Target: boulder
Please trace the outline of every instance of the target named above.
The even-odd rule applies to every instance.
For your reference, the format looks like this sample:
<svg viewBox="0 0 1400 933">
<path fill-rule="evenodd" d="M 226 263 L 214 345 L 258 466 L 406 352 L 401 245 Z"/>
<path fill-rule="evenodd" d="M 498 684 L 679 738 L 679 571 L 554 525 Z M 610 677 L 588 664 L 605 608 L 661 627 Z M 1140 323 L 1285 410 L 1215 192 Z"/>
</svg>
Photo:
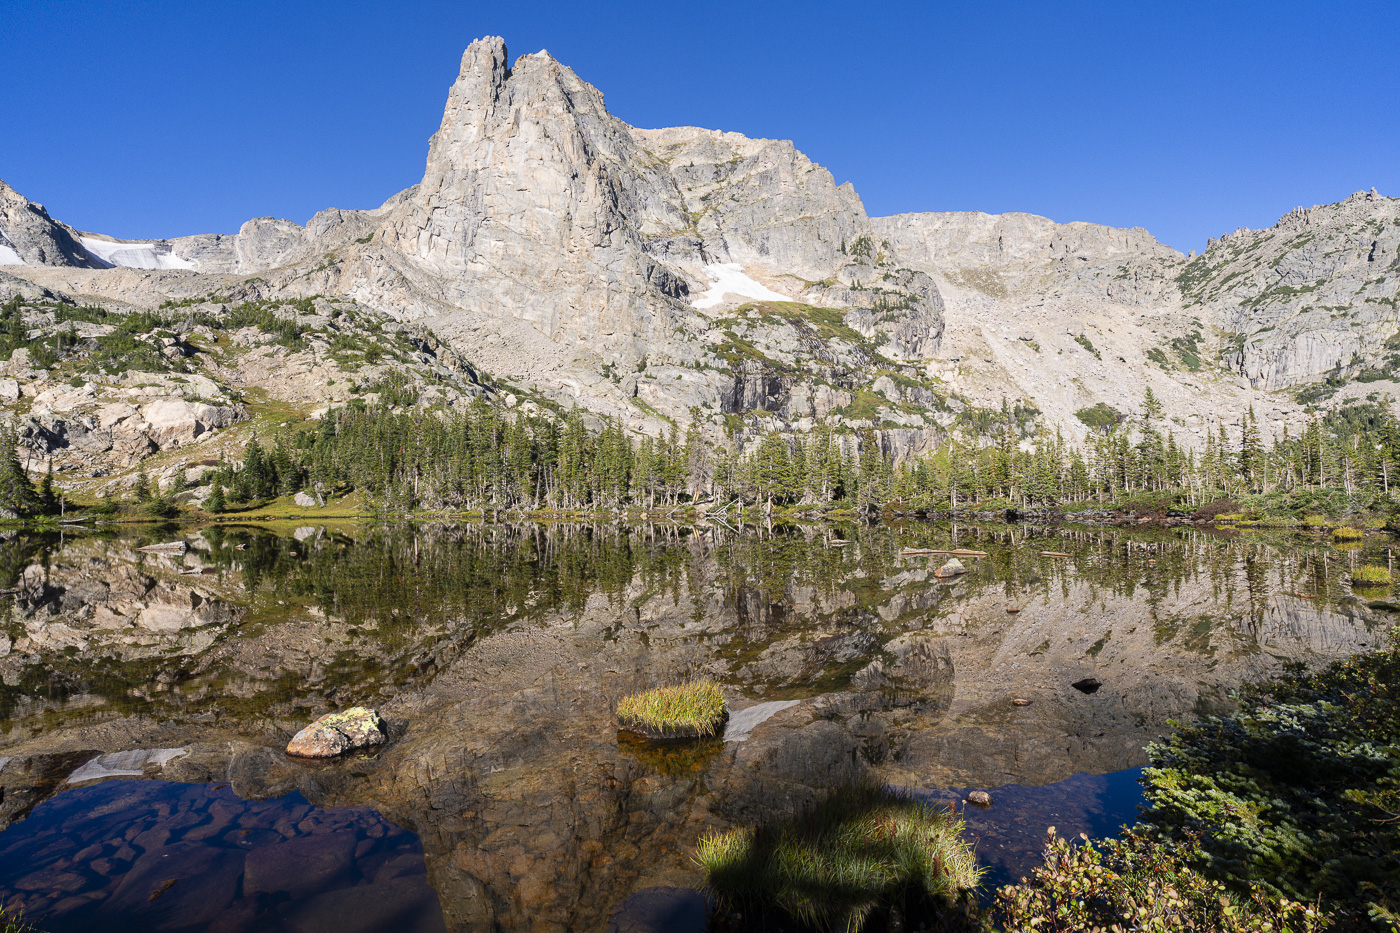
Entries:
<svg viewBox="0 0 1400 933">
<path fill-rule="evenodd" d="M 951 558 L 935 572 L 935 576 L 941 578 L 947 578 L 965 574 L 967 571 L 966 567 L 956 558 Z"/>
<path fill-rule="evenodd" d="M 175 446 L 192 441 L 208 431 L 228 426 L 239 420 L 239 413 L 233 408 L 219 407 L 177 399 L 150 402 L 142 407 L 142 413 L 149 425 L 148 434 L 162 448 Z"/>
<path fill-rule="evenodd" d="M 966 795 L 965 800 L 968 804 L 983 809 L 989 808 L 992 804 L 992 798 L 990 794 L 984 791 L 976 790 L 970 792 Z"/>
<path fill-rule="evenodd" d="M 297 492 L 293 499 L 294 502 L 298 507 L 309 508 L 317 507 L 324 504 L 317 497 L 305 491 Z"/>
<path fill-rule="evenodd" d="M 285 749 L 289 755 L 310 758 L 330 758 L 358 749 L 380 744 L 386 740 L 383 723 L 377 711 L 364 707 L 354 707 L 323 716 L 296 734 Z"/>
</svg>

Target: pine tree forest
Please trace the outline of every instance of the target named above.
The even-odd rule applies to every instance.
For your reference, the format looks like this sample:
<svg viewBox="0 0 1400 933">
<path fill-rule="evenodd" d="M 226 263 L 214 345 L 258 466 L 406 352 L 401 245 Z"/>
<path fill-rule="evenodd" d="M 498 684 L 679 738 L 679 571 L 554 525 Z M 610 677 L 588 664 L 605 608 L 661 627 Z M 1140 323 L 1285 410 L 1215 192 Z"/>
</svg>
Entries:
<svg viewBox="0 0 1400 933">
<path fill-rule="evenodd" d="M 610 419 L 589 427 L 579 409 L 554 415 L 512 413 L 482 398 L 453 413 L 353 407 L 332 411 L 313 429 L 264 437 L 249 444 L 243 462 L 222 464 L 213 476 L 217 508 L 315 489 L 330 492 L 356 489 L 383 511 L 674 509 L 698 501 L 763 508 L 857 509 L 1061 508 L 1151 499 L 1176 508 L 1192 508 L 1223 498 L 1269 497 L 1293 508 L 1336 512 L 1389 505 L 1400 457 L 1400 424 L 1385 405 L 1371 401 L 1313 417 L 1298 437 L 1285 434 L 1267 445 L 1252 409 L 1236 425 L 1219 424 L 1198 451 L 1184 447 L 1161 422 L 1161 409 L 1150 393 L 1139 417 L 1098 426 L 1081 446 L 1004 408 L 979 420 L 977 430 L 952 431 L 930 452 L 895 462 L 876 430 L 835 429 L 823 422 L 804 435 L 773 431 L 716 445 L 701 429 L 697 412 L 685 429 L 674 425 L 660 436 L 635 438 Z"/>
</svg>

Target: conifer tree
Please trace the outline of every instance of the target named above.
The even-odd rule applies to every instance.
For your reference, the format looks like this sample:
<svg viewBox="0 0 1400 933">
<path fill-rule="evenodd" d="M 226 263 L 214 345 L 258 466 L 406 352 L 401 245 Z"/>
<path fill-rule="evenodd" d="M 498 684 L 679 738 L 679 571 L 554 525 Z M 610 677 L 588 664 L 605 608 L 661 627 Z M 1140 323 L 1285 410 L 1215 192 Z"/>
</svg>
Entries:
<svg viewBox="0 0 1400 933">
<path fill-rule="evenodd" d="M 0 511 L 15 517 L 24 517 L 39 509 L 39 496 L 17 456 L 17 440 L 13 430 L 0 431 Z"/>
</svg>

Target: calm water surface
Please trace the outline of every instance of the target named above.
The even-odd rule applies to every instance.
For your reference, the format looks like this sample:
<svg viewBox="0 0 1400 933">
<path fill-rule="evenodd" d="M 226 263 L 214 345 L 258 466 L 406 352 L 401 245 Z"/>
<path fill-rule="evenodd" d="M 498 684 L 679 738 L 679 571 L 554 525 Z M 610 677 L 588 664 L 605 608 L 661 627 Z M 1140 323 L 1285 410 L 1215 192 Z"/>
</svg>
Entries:
<svg viewBox="0 0 1400 933">
<path fill-rule="evenodd" d="M 790 814 L 838 782 L 869 777 L 953 802 L 969 789 L 992 790 L 993 808 L 966 814 L 991 884 L 1014 880 L 1029 871 L 1047 828 L 1104 835 L 1134 817 L 1144 746 L 1169 731 L 1168 721 L 1229 709 L 1236 686 L 1276 674 L 1287 660 L 1313 665 L 1374 646 L 1390 617 L 1390 590 L 1354 593 L 1346 582 L 1353 564 L 1389 562 L 1388 538 L 1348 551 L 1306 536 L 916 524 L 907 526 L 797 527 L 741 534 L 712 529 L 527 526 L 218 528 L 0 538 L 0 829 L 0 899 L 54 929 L 215 929 L 199 911 L 217 902 L 220 929 L 350 930 L 371 903 L 395 912 L 397 929 L 620 930 L 704 928 L 704 899 L 689 855 L 702 832 Z M 724 685 L 737 727 L 722 741 L 668 750 L 618 736 L 611 715 L 619 695 L 695 675 Z M 389 721 L 392 741 L 377 754 L 326 764 L 295 762 L 280 752 L 290 734 L 330 708 L 374 704 Z M 918 547 L 984 549 L 954 581 L 933 577 L 944 558 L 904 554 Z M 141 553 L 139 545 L 179 538 L 191 544 L 184 555 Z M 1088 677 L 1103 685 L 1090 695 L 1070 686 Z"/>
</svg>

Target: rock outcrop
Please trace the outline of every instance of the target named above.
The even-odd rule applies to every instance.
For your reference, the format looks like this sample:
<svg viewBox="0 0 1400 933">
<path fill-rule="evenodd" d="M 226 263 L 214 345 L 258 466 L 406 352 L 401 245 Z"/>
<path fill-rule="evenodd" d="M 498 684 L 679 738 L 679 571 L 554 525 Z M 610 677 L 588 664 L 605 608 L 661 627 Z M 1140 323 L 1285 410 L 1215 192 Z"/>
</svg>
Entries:
<svg viewBox="0 0 1400 933">
<path fill-rule="evenodd" d="M 1271 390 L 1315 381 L 1328 376 L 1360 376 L 1369 381 L 1392 380 L 1400 370 L 1400 199 L 1382 197 L 1373 190 L 1356 194 L 1337 204 L 1295 209 L 1267 230 L 1239 230 L 1210 241 L 1208 250 L 1181 268 L 1176 280 L 1189 308 L 1199 309 L 1232 334 L 1224 354 L 1225 363 L 1260 388 Z"/>
<path fill-rule="evenodd" d="M 0 180 L 0 265 L 21 264 L 69 266 L 83 268 L 103 268 L 108 265 L 88 252 L 79 241 L 76 231 L 66 225 L 52 219 L 42 205 L 30 201 L 4 182 Z"/>
</svg>

